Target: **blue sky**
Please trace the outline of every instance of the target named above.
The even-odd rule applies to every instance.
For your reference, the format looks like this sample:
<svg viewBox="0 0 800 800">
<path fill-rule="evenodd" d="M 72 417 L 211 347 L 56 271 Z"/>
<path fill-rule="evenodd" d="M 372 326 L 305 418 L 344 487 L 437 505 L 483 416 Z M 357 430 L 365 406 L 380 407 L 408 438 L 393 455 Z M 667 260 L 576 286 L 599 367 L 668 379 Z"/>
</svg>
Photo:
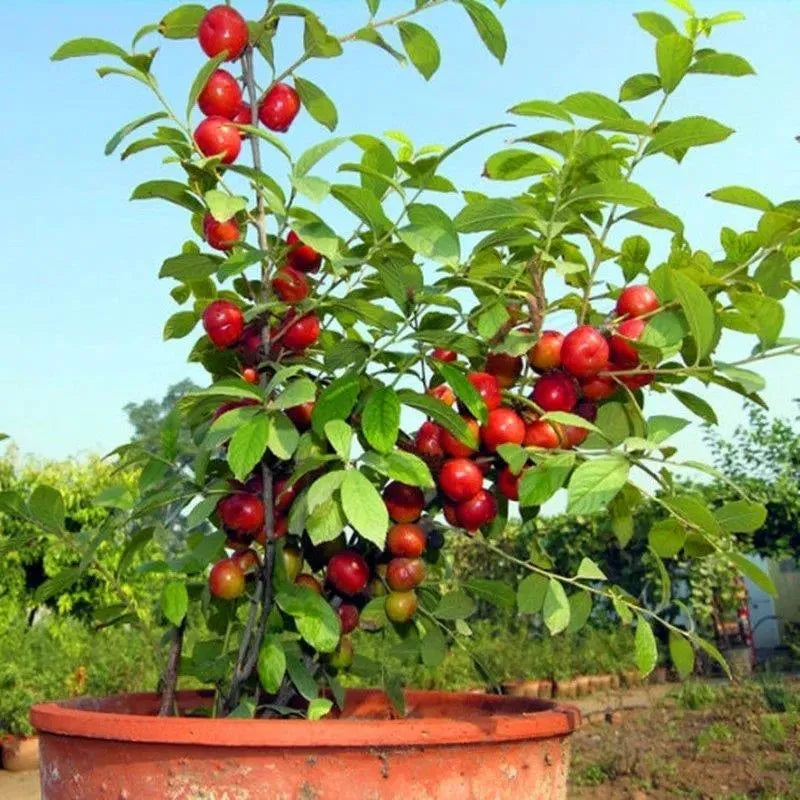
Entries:
<svg viewBox="0 0 800 800">
<path fill-rule="evenodd" d="M 139 25 L 159 20 L 176 2 L 129 0 L 125 2 L 6 0 L 0 5 L 0 29 L 7 31 L 0 57 L 6 90 L 0 120 L 5 134 L 2 159 L 5 189 L 0 195 L 0 211 L 4 222 L 2 269 L 3 303 L 0 328 L 6 344 L 0 366 L 0 427 L 24 453 L 56 458 L 112 448 L 130 435 L 122 408 L 128 402 L 161 396 L 168 385 L 187 376 L 203 381 L 203 374 L 184 363 L 189 341 L 161 342 L 162 321 L 176 308 L 168 296 L 169 284 L 156 278 L 161 260 L 177 252 L 187 233 L 183 213 L 160 204 L 127 202 L 130 191 L 138 182 L 169 173 L 152 151 L 123 162 L 102 155 L 105 142 L 120 125 L 156 108 L 145 88 L 128 80 L 96 77 L 97 59 L 50 63 L 49 56 L 62 41 L 81 35 L 101 36 L 126 45 Z M 509 54 L 503 68 L 484 50 L 462 10 L 448 5 L 420 16 L 440 40 L 444 62 L 430 84 L 377 49 L 357 42 L 338 60 L 313 62 L 301 74 L 325 87 L 337 102 L 342 133 L 404 130 L 418 143 L 448 143 L 484 125 L 504 120 L 504 110 L 518 101 L 535 98 L 556 99 L 585 88 L 613 95 L 628 75 L 653 69 L 653 39 L 638 28 L 631 12 L 653 8 L 677 17 L 669 6 L 657 2 L 509 0 L 500 13 L 509 35 Z M 719 255 L 718 230 L 723 223 L 741 230 L 754 220 L 750 213 L 704 199 L 706 191 L 728 184 L 752 185 L 777 201 L 798 196 L 800 112 L 795 85 L 800 69 L 800 3 L 764 1 L 696 2 L 699 12 L 708 15 L 735 7 L 745 12 L 748 21 L 719 28 L 711 46 L 747 56 L 758 72 L 755 77 L 730 79 L 695 76 L 679 89 L 667 117 L 704 113 L 738 130 L 724 144 L 691 152 L 680 169 L 665 158 L 651 160 L 638 177 L 665 206 L 683 214 L 692 243 Z M 176 107 L 183 108 L 187 89 L 204 58 L 195 42 L 155 42 L 163 45 L 155 70 Z M 455 157 L 446 173 L 460 185 L 494 192 L 479 175 L 484 156 L 500 148 L 507 133 L 501 132 Z M 794 363 L 770 362 L 761 370 L 770 383 L 765 395 L 775 413 L 789 413 L 791 398 L 800 393 Z M 367 18 L 361 0 L 313 3 L 333 32 L 350 32 Z M 328 135 L 306 115 L 297 120 L 286 140 L 297 153 Z M 728 431 L 742 418 L 740 398 L 719 393 L 709 398 L 720 403 L 723 426 Z M 704 455 L 696 431 L 680 434 L 688 458 Z M 793 301 L 784 334 L 800 336 L 800 307 Z M 724 352 L 726 359 L 744 355 L 749 344 L 732 336 Z M 380 18 L 412 5 L 384 0 Z M 279 64 L 293 59 L 297 41 L 278 51 Z M 244 0 L 238 6 L 255 17 L 263 4 Z M 538 123 L 522 121 L 520 131 L 532 131 Z M 670 410 L 658 401 L 652 409 L 661 413 Z"/>
</svg>

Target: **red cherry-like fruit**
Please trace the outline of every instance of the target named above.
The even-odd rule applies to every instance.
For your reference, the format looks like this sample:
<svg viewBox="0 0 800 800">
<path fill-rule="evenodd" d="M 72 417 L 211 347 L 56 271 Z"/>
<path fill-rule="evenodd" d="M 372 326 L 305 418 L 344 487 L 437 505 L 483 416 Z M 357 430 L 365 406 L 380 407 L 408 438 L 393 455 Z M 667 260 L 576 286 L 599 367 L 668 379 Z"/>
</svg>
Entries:
<svg viewBox="0 0 800 800">
<path fill-rule="evenodd" d="M 432 388 L 427 391 L 428 395 L 437 399 L 449 406 L 452 406 L 455 401 L 455 395 L 451 388 L 445 384 L 440 385 Z"/>
<path fill-rule="evenodd" d="M 207 157 L 220 156 L 223 163 L 229 164 L 235 161 L 241 151 L 241 139 L 239 131 L 231 121 L 223 117 L 214 116 L 205 118 L 195 129 L 194 136 L 195 143 L 202 154 Z"/>
<path fill-rule="evenodd" d="M 507 389 L 514 385 L 522 372 L 523 364 L 521 357 L 514 356 L 503 353 L 490 353 L 487 358 L 485 366 L 485 372 L 494 376 L 501 388 Z"/>
<path fill-rule="evenodd" d="M 284 83 L 277 83 L 266 93 L 259 103 L 258 110 L 259 119 L 268 129 L 278 132 L 286 132 L 300 111 L 301 105 L 300 96 L 294 88 Z"/>
<path fill-rule="evenodd" d="M 425 506 L 424 493 L 417 487 L 411 486 L 394 480 L 386 486 L 383 492 L 383 499 L 390 517 L 397 523 L 410 523 L 418 520 Z"/>
<path fill-rule="evenodd" d="M 531 397 L 536 404 L 545 411 L 571 411 L 577 401 L 577 392 L 574 381 L 562 372 L 552 372 L 544 375 L 537 380 Z"/>
<path fill-rule="evenodd" d="M 251 367 L 245 367 L 242 372 L 242 379 L 251 384 L 258 384 L 259 380 L 259 373 L 255 368 Z"/>
<path fill-rule="evenodd" d="M 426 574 L 425 565 L 420 558 L 392 558 L 387 565 L 386 581 L 391 591 L 407 591 L 414 588 L 424 581 Z"/>
<path fill-rule="evenodd" d="M 207 116 L 217 116 L 232 120 L 236 117 L 242 105 L 242 92 L 238 82 L 227 70 L 217 69 L 209 78 L 198 98 L 198 105 L 203 114 Z"/>
<path fill-rule="evenodd" d="M 483 482 L 483 474 L 478 466 L 472 461 L 466 458 L 455 458 L 447 461 L 443 464 L 438 476 L 438 483 L 441 489 L 448 498 L 458 503 L 469 499 L 477 494 L 481 489 Z"/>
<path fill-rule="evenodd" d="M 402 592 L 392 591 L 385 596 L 384 604 L 384 608 L 387 618 L 394 623 L 401 624 L 409 621 L 415 615 L 417 608 L 417 598 L 414 591 L 406 591 Z"/>
<path fill-rule="evenodd" d="M 237 354 L 240 359 L 245 365 L 254 366 L 258 364 L 261 360 L 263 345 L 263 324 L 260 322 L 255 322 L 248 325 L 243 332 L 237 346 Z"/>
<path fill-rule="evenodd" d="M 253 123 L 251 106 L 249 104 L 242 102 L 239 106 L 231 121 L 240 125 L 252 125 Z M 239 131 L 240 138 L 246 138 L 248 134 L 243 131 Z"/>
<path fill-rule="evenodd" d="M 288 479 L 278 479 L 273 486 L 273 504 L 276 511 L 287 511 L 293 503 L 297 493 L 297 484 L 290 484 Z"/>
<path fill-rule="evenodd" d="M 341 634 L 345 635 L 351 632 L 357 628 L 359 621 L 359 611 L 358 607 L 350 603 L 344 603 L 336 610 L 339 618 Z"/>
<path fill-rule="evenodd" d="M 617 301 L 616 308 L 617 316 L 637 317 L 652 313 L 658 309 L 660 305 L 658 298 L 654 291 L 649 287 L 645 285 L 633 285 L 625 288 L 621 293 Z"/>
<path fill-rule="evenodd" d="M 300 351 L 315 344 L 319 337 L 321 328 L 319 318 L 313 312 L 297 318 L 287 315 L 284 321 L 285 329 L 278 339 L 281 345 L 293 351 Z"/>
<path fill-rule="evenodd" d="M 201 21 L 198 30 L 198 40 L 204 52 L 211 58 L 227 50 L 227 61 L 233 61 L 240 57 L 248 43 L 249 37 L 249 32 L 246 20 L 234 9 L 225 5 L 220 5 L 210 8 Z"/>
<path fill-rule="evenodd" d="M 255 550 L 248 548 L 239 550 L 230 557 L 230 560 L 236 564 L 242 571 L 246 575 L 257 570 L 262 565 L 259 557 Z"/>
<path fill-rule="evenodd" d="M 442 508 L 442 510 L 445 518 L 448 523 L 453 526 L 457 526 L 458 522 L 456 514 L 456 504 L 444 502 Z"/>
<path fill-rule="evenodd" d="M 540 420 L 536 420 L 527 424 L 523 445 L 527 447 L 538 447 L 546 449 L 555 449 L 561 447 L 561 440 L 559 430 L 560 426 L 555 426 L 548 421 Z"/>
<path fill-rule="evenodd" d="M 611 337 L 610 345 L 611 360 L 617 368 L 630 368 L 636 366 L 639 362 L 639 353 L 631 342 L 639 339 L 645 327 L 645 320 L 633 318 L 623 321 L 617 328 L 615 334 Z"/>
<path fill-rule="evenodd" d="M 587 378 L 592 377 L 607 367 L 609 356 L 609 344 L 601 332 L 592 326 L 582 325 L 570 332 L 565 338 L 562 344 L 561 351 L 562 366 L 566 371 L 579 378 Z"/>
<path fill-rule="evenodd" d="M 397 523 L 390 528 L 387 535 L 386 547 L 390 554 L 396 557 L 417 558 L 424 552 L 427 541 L 427 533 L 418 525 L 410 523 Z"/>
<path fill-rule="evenodd" d="M 454 351 L 441 348 L 435 348 L 432 353 L 432 358 L 442 362 L 451 362 L 455 361 L 457 357 L 457 353 Z"/>
<path fill-rule="evenodd" d="M 272 289 L 280 300 L 289 304 L 294 304 L 299 302 L 307 297 L 309 293 L 309 284 L 304 274 L 290 266 L 287 265 L 277 272 L 271 282 Z"/>
<path fill-rule="evenodd" d="M 216 347 L 221 348 L 229 347 L 237 343 L 244 331 L 244 317 L 238 306 L 230 301 L 222 299 L 211 302 L 204 311 L 202 317 L 202 324 L 209 338 Z"/>
<path fill-rule="evenodd" d="M 489 492 L 482 489 L 473 497 L 460 503 L 456 507 L 456 515 L 460 526 L 468 531 L 475 531 L 492 521 L 497 513 L 497 503 L 495 497 Z"/>
<path fill-rule="evenodd" d="M 326 576 L 328 581 L 335 591 L 348 596 L 354 595 L 366 588 L 369 578 L 369 567 L 361 554 L 353 550 L 344 550 L 333 555 L 327 565 Z"/>
<path fill-rule="evenodd" d="M 580 382 L 581 395 L 590 400 L 597 401 L 609 398 L 615 394 L 619 388 L 618 384 L 609 375 L 598 375 Z M 613 365 L 609 363 L 609 371 Z"/>
<path fill-rule="evenodd" d="M 468 380 L 478 392 L 484 401 L 488 410 L 490 411 L 500 406 L 502 401 L 502 397 L 499 384 L 495 376 L 485 372 L 472 372 L 467 375 Z"/>
<path fill-rule="evenodd" d="M 590 430 L 578 426 L 566 425 L 563 428 L 563 436 L 566 442 L 569 447 L 575 447 L 581 444 L 588 437 Z M 597 415 L 597 406 L 591 401 L 584 400 L 577 404 L 572 413 L 585 419 L 590 422 L 594 422 Z"/>
<path fill-rule="evenodd" d="M 289 408 L 285 412 L 298 430 L 302 432 L 308 430 L 311 426 L 311 417 L 315 404 L 312 400 L 300 405 Z"/>
<path fill-rule="evenodd" d="M 299 573 L 294 580 L 295 585 L 309 589 L 320 595 L 323 595 L 323 588 L 319 580 L 318 580 L 312 575 L 308 573 Z"/>
<path fill-rule="evenodd" d="M 260 531 L 264 524 L 265 514 L 263 502 L 260 498 L 246 492 L 236 492 L 221 499 L 217 505 L 217 511 L 224 528 L 235 533 L 253 535 Z"/>
<path fill-rule="evenodd" d="M 564 334 L 553 330 L 546 330 L 541 332 L 539 339 L 528 351 L 528 359 L 531 366 L 538 372 L 544 372 L 561 367 L 561 349 L 564 338 Z"/>
<path fill-rule="evenodd" d="M 526 426 L 522 418 L 512 409 L 505 407 L 501 407 L 489 412 L 486 424 L 480 428 L 481 441 L 487 451 L 494 453 L 500 445 L 509 443 L 522 444 L 525 437 Z"/>
<path fill-rule="evenodd" d="M 210 572 L 208 580 L 209 590 L 214 597 L 225 600 L 234 600 L 241 596 L 245 589 L 245 575 L 240 566 L 231 559 L 223 559 L 214 564 Z"/>
<path fill-rule="evenodd" d="M 518 488 L 521 475 L 515 475 L 507 465 L 498 473 L 497 480 L 497 488 L 507 499 L 515 501 L 518 500 Z"/>
<path fill-rule="evenodd" d="M 416 454 L 424 460 L 436 460 L 444 457 L 444 451 L 442 441 L 442 436 L 444 429 L 436 423 L 431 421 L 425 421 L 416 434 L 414 447 Z"/>
<path fill-rule="evenodd" d="M 474 448 L 464 443 L 447 430 L 443 429 L 441 435 L 441 443 L 444 450 L 449 456 L 456 457 L 466 457 L 471 455 L 476 452 L 479 439 L 479 434 L 480 428 L 478 422 L 474 419 L 470 417 L 462 417 L 467 427 L 471 433 L 477 446 Z"/>
<path fill-rule="evenodd" d="M 320 268 L 322 257 L 314 248 L 309 245 L 303 243 L 294 231 L 290 231 L 287 237 L 287 243 L 289 246 L 287 256 L 290 266 L 302 272 L 308 273 L 315 272 Z"/>
<path fill-rule="evenodd" d="M 206 213 L 203 219 L 203 227 L 204 239 L 212 248 L 224 251 L 231 249 L 239 240 L 241 235 L 240 226 L 235 217 L 222 221 L 216 220 L 211 213 Z"/>
</svg>

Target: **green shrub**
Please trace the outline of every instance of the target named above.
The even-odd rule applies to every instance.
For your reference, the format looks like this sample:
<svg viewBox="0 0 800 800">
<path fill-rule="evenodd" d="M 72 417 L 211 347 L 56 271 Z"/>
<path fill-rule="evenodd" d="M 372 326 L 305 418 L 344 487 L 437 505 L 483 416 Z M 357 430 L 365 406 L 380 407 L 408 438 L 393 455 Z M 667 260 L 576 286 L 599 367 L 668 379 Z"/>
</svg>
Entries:
<svg viewBox="0 0 800 800">
<path fill-rule="evenodd" d="M 761 739 L 770 746 L 778 748 L 784 745 L 787 737 L 787 733 L 780 714 L 761 714 L 760 723 Z"/>
<path fill-rule="evenodd" d="M 698 710 L 707 708 L 717 703 L 720 697 L 720 693 L 718 689 L 712 685 L 693 681 L 688 681 L 681 685 L 676 695 L 679 705 L 688 710 Z"/>
</svg>

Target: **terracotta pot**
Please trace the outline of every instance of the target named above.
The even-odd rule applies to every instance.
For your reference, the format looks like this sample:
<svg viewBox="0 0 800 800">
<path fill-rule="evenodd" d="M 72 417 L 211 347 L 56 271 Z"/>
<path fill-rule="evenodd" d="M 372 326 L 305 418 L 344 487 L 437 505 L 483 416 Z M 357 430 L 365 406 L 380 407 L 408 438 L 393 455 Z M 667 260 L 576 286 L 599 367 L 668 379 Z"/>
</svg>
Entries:
<svg viewBox="0 0 800 800">
<path fill-rule="evenodd" d="M 97 699 L 86 698 L 34 706 L 30 717 L 40 733 L 42 800 L 74 800 L 89 798 L 186 800 L 199 797 L 256 800 L 300 798 L 363 800 L 493 798 L 565 799 L 570 735 L 581 722 L 577 709 L 533 699 L 463 693 L 406 691 L 406 717 L 398 720 L 385 694 L 371 690 L 350 690 L 340 718 L 313 722 L 299 719 L 258 720 L 155 717 L 158 695 L 136 694 Z M 181 711 L 211 704 L 210 692 L 181 692 L 177 698 Z"/>
<path fill-rule="evenodd" d="M 3 738 L 0 742 L 2 750 L 2 767 L 9 771 L 27 771 L 36 769 L 39 765 L 39 737 L 28 737 L 22 738 L 9 736 Z"/>
</svg>

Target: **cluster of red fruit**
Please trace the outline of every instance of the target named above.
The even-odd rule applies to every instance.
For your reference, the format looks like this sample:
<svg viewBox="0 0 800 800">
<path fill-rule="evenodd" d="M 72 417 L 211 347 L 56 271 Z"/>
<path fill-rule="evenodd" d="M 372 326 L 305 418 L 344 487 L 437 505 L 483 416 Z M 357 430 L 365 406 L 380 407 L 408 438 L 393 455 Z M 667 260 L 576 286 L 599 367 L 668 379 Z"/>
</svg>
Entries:
<svg viewBox="0 0 800 800">
<path fill-rule="evenodd" d="M 258 383 L 258 365 L 262 360 L 262 336 L 263 322 L 258 320 L 246 326 L 243 311 L 236 303 L 226 299 L 218 299 L 210 303 L 202 313 L 203 326 L 211 342 L 218 348 L 236 348 L 237 354 L 243 365 L 242 377 L 249 382 Z M 275 275 L 271 283 L 275 295 L 285 304 L 294 305 L 307 297 L 310 291 L 310 285 L 306 275 L 317 271 L 321 264 L 321 255 L 310 246 L 303 243 L 292 230 L 287 237 L 286 262 Z M 298 314 L 291 308 L 270 331 L 271 358 L 277 359 L 283 350 L 298 353 L 315 344 L 319 337 L 321 328 L 319 317 L 313 312 Z"/>
<path fill-rule="evenodd" d="M 576 447 L 588 436 L 588 429 L 538 418 L 537 414 L 527 409 L 517 410 L 503 403 L 502 391 L 514 385 L 523 373 L 523 358 L 494 352 L 488 356 L 483 372 L 468 372 L 467 378 L 483 400 L 488 411 L 486 423 L 481 426 L 471 415 L 462 417 L 478 446 L 472 448 L 433 421 L 426 421 L 416 433 L 413 450 L 429 464 L 436 474 L 445 517 L 450 524 L 472 531 L 492 522 L 498 511 L 496 497 L 484 487 L 484 479 L 493 469 L 496 488 L 508 499 L 517 500 L 520 475 L 515 475 L 508 466 L 498 466 L 496 452 L 502 444 L 512 444 L 550 449 Z M 616 314 L 619 321 L 607 335 L 591 325 L 581 325 L 566 335 L 556 331 L 544 331 L 528 353 L 529 364 L 538 375 L 530 400 L 543 412 L 568 412 L 593 422 L 597 413 L 596 402 L 609 398 L 624 384 L 631 388 L 640 388 L 654 380 L 652 373 L 638 369 L 639 354 L 632 343 L 640 337 L 646 323 L 644 318 L 659 309 L 659 300 L 648 286 L 638 285 L 625 288 L 616 303 Z M 443 384 L 430 390 L 430 394 L 449 405 L 455 402 L 455 394 Z M 455 352 L 438 348 L 432 354 L 434 359 L 449 362 L 458 358 Z"/>
</svg>

